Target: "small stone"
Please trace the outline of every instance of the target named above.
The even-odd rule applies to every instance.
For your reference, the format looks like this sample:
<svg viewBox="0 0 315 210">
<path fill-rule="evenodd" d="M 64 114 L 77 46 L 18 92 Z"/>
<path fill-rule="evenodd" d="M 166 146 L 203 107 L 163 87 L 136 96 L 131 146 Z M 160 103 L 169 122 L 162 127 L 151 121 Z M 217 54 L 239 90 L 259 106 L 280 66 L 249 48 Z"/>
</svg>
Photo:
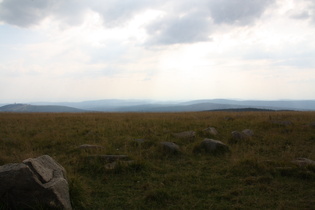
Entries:
<svg viewBox="0 0 315 210">
<path fill-rule="evenodd" d="M 315 122 L 312 122 L 308 125 L 312 128 L 315 128 Z"/>
<path fill-rule="evenodd" d="M 140 143 L 144 143 L 145 141 L 145 139 L 134 139 L 135 142 Z"/>
<path fill-rule="evenodd" d="M 79 149 L 100 149 L 104 147 L 97 145 L 95 145 L 87 144 L 83 144 L 79 146 Z"/>
<path fill-rule="evenodd" d="M 161 147 L 163 152 L 164 152 L 168 154 L 178 154 L 180 153 L 180 149 L 178 145 L 172 142 L 160 142 Z"/>
<path fill-rule="evenodd" d="M 105 164 L 105 166 L 104 166 L 106 170 L 114 170 L 119 166 L 124 166 L 124 167 L 129 165 L 135 162 L 132 160 L 128 160 L 130 161 L 117 161 Z"/>
<path fill-rule="evenodd" d="M 285 126 L 289 126 L 293 124 L 291 121 L 272 121 L 273 124 L 281 125 Z"/>
<path fill-rule="evenodd" d="M 200 153 L 217 154 L 223 154 L 229 151 L 229 147 L 225 144 L 222 142 L 218 140 L 208 139 L 204 139 L 201 143 L 194 148 L 193 152 L 196 153 Z"/>
<path fill-rule="evenodd" d="M 121 161 L 130 160 L 129 156 L 125 155 L 91 155 L 87 157 L 90 158 L 94 158 L 102 161 L 111 163 L 117 161 Z"/>
<path fill-rule="evenodd" d="M 293 163 L 299 166 L 299 167 L 303 167 L 310 166 L 310 165 L 315 166 L 315 161 L 305 158 L 298 158 L 292 161 L 292 163 Z"/>
<path fill-rule="evenodd" d="M 218 134 L 218 131 L 213 127 L 209 127 L 203 130 L 204 132 L 204 133 L 212 135 L 214 135 L 214 136 Z"/>
<path fill-rule="evenodd" d="M 172 135 L 177 138 L 183 139 L 187 139 L 192 140 L 195 138 L 196 134 L 194 131 L 185 131 L 183 132 L 177 133 L 173 133 Z"/>
<path fill-rule="evenodd" d="M 242 142 L 245 139 L 249 137 L 245 134 L 245 133 L 237 131 L 233 131 L 231 134 L 231 138 L 229 139 L 229 143 L 233 144 Z"/>
<path fill-rule="evenodd" d="M 254 136 L 254 132 L 250 129 L 245 129 L 241 132 L 243 133 L 249 137 L 250 137 Z"/>
</svg>

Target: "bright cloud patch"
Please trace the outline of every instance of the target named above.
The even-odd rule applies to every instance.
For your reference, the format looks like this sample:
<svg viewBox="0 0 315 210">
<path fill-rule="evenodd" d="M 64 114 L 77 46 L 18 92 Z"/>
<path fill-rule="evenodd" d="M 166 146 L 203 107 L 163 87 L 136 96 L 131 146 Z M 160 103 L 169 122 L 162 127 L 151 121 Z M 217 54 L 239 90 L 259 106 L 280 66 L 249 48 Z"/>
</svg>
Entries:
<svg viewBox="0 0 315 210">
<path fill-rule="evenodd" d="M 35 0 L 1 0 L 0 5 L 0 93 L 2 102 L 42 100 L 71 100 L 113 98 L 187 99 L 208 98 L 280 99 L 313 99 L 315 92 L 315 63 L 314 59 L 315 51 L 315 3 L 311 0 L 237 0 L 233 1 L 225 0 L 172 0 L 168 1 L 136 0 L 117 1 L 83 0 L 49 0 L 45 1 Z"/>
</svg>

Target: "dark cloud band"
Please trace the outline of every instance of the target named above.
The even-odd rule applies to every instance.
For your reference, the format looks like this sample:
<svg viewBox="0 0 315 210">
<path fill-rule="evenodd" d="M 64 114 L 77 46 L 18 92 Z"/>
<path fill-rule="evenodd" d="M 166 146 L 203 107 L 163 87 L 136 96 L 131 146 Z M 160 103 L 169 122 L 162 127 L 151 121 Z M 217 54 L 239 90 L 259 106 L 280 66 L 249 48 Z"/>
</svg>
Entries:
<svg viewBox="0 0 315 210">
<path fill-rule="evenodd" d="M 72 25 L 79 24 L 83 21 L 84 15 L 86 11 L 91 10 L 98 13 L 103 19 L 104 25 L 108 27 L 115 27 L 123 24 L 131 20 L 134 15 L 147 9 L 154 9 L 164 11 L 166 15 L 148 24 L 145 28 L 149 35 L 149 39 L 147 44 L 162 44 L 167 45 L 181 43 L 191 43 L 203 41 L 208 41 L 210 36 L 216 25 L 225 24 L 236 26 L 241 26 L 253 23 L 256 19 L 260 17 L 263 13 L 275 0 L 197 0 L 193 1 L 189 0 L 164 0 L 160 1 L 154 0 L 126 0 L 122 1 L 112 0 L 105 1 L 97 0 L 83 1 L 85 0 L 44 0 L 3 0 L 0 4 L 0 20 L 9 24 L 16 25 L 22 27 L 27 27 L 38 24 L 44 19 L 48 17 L 52 17 L 59 20 L 64 24 Z"/>
</svg>

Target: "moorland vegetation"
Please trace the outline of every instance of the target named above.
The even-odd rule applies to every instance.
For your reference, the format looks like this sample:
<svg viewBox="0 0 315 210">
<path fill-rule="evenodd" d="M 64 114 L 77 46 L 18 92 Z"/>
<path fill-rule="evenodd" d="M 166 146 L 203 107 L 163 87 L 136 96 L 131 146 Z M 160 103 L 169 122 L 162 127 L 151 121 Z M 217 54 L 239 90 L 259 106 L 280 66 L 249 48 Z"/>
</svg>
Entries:
<svg viewBox="0 0 315 210">
<path fill-rule="evenodd" d="M 22 161 L 28 158 L 47 154 L 54 158 L 66 169 L 69 183 L 71 201 L 74 209 L 312 209 L 315 205 L 315 165 L 297 165 L 292 162 L 298 158 L 307 158 L 315 161 L 315 112 L 187 112 L 185 113 L 43 113 L 0 113 L 0 165 Z M 205 138 L 218 139 L 229 146 L 229 153 L 216 155 L 193 152 L 195 147 Z M 126 155 L 132 162 L 118 162 L 115 167 L 107 167 L 103 161 L 95 157 L 95 155 Z M 236 142 L 230 141 L 232 132 L 251 128 L 255 135 Z M 174 154 L 166 154 L 160 149 L 159 142 L 175 142 L 179 147 L 181 152 Z M 177 138 L 172 134 L 183 131 L 195 131 L 194 139 Z M 215 135 L 203 132 L 207 127 L 213 127 L 219 132 Z M 97 145 L 97 147 L 79 148 L 82 144 Z"/>
</svg>

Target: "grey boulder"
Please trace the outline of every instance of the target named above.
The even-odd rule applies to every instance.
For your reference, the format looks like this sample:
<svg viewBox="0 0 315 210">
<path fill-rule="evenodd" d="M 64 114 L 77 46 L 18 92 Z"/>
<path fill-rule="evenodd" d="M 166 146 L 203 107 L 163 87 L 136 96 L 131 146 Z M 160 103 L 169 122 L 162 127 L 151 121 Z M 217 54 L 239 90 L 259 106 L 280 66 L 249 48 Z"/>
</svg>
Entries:
<svg viewBox="0 0 315 210">
<path fill-rule="evenodd" d="M 68 182 L 67 182 L 65 169 L 48 155 L 44 155 L 39 157 L 24 160 L 23 163 L 13 163 L 0 166 L 0 187 L 1 203 L 5 205 L 10 209 L 37 208 L 64 209 L 72 209 L 70 201 Z"/>
</svg>

